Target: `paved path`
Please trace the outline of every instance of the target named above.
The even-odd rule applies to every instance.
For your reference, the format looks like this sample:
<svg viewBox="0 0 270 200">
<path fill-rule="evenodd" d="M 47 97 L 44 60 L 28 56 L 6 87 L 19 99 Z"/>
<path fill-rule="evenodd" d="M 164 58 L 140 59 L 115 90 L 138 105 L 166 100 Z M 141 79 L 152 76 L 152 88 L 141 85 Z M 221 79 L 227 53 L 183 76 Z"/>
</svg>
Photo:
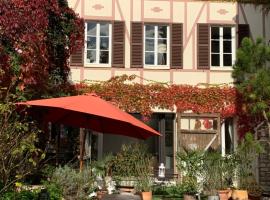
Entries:
<svg viewBox="0 0 270 200">
<path fill-rule="evenodd" d="M 105 195 L 103 199 L 101 200 L 141 200 L 141 197 L 139 195 L 127 194 L 115 194 L 111 195 Z"/>
</svg>

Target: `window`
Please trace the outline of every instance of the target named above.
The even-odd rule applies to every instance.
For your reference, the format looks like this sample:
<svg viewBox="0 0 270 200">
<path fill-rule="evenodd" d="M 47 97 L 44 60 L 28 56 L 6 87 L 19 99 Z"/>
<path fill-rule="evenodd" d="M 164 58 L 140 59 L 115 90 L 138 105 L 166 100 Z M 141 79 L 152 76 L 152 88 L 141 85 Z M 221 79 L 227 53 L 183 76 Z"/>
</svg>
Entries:
<svg viewBox="0 0 270 200">
<path fill-rule="evenodd" d="M 145 25 L 144 28 L 144 65 L 152 66 L 156 65 L 157 66 L 168 66 L 169 50 L 169 27 L 164 25 Z"/>
<path fill-rule="evenodd" d="M 103 22 L 101 23 L 87 22 L 86 25 L 86 45 L 85 43 L 86 53 L 85 58 L 86 64 L 98 64 L 109 65 L 111 62 L 111 24 Z"/>
<path fill-rule="evenodd" d="M 235 29 L 236 28 L 227 26 L 223 27 L 216 26 L 212 26 L 211 29 L 211 66 L 214 67 L 230 67 L 234 64 L 235 58 Z"/>
</svg>

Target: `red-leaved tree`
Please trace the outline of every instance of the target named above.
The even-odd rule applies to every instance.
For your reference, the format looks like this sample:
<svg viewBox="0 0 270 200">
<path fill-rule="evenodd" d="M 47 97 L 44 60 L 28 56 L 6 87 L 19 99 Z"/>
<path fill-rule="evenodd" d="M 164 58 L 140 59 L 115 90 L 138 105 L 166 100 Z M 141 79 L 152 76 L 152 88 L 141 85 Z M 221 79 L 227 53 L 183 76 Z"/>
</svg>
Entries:
<svg viewBox="0 0 270 200">
<path fill-rule="evenodd" d="M 72 51 L 81 47 L 83 40 L 83 20 L 75 14 L 73 10 L 69 8 L 66 0 L 0 0 L 0 86 L 10 87 L 12 82 L 13 87 L 24 91 L 28 98 L 34 98 L 42 96 L 48 96 L 53 91 L 61 85 L 66 85 L 69 73 L 68 60 Z"/>
</svg>

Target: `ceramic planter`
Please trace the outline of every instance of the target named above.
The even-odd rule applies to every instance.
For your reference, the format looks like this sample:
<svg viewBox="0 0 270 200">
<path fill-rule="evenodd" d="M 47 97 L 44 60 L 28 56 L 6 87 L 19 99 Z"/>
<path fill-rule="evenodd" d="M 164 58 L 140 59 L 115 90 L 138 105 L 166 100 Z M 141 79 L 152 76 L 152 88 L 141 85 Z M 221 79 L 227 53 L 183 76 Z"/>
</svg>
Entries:
<svg viewBox="0 0 270 200">
<path fill-rule="evenodd" d="M 248 200 L 248 194 L 247 190 L 233 190 L 232 195 L 232 199 L 235 200 Z"/>
<path fill-rule="evenodd" d="M 152 191 L 148 191 L 150 192 L 141 192 L 141 194 L 142 200 L 152 200 Z"/>
</svg>

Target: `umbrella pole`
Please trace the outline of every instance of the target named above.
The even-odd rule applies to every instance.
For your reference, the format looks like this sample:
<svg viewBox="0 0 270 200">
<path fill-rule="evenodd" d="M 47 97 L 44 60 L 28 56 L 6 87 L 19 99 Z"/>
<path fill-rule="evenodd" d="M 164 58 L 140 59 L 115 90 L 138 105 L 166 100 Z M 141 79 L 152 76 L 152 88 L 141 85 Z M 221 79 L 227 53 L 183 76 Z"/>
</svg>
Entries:
<svg viewBox="0 0 270 200">
<path fill-rule="evenodd" d="M 83 160 L 85 148 L 85 139 L 86 137 L 85 132 L 83 128 L 80 128 L 80 157 L 79 155 L 80 159 L 80 173 L 83 169 L 83 165 L 84 159 Z"/>
</svg>

